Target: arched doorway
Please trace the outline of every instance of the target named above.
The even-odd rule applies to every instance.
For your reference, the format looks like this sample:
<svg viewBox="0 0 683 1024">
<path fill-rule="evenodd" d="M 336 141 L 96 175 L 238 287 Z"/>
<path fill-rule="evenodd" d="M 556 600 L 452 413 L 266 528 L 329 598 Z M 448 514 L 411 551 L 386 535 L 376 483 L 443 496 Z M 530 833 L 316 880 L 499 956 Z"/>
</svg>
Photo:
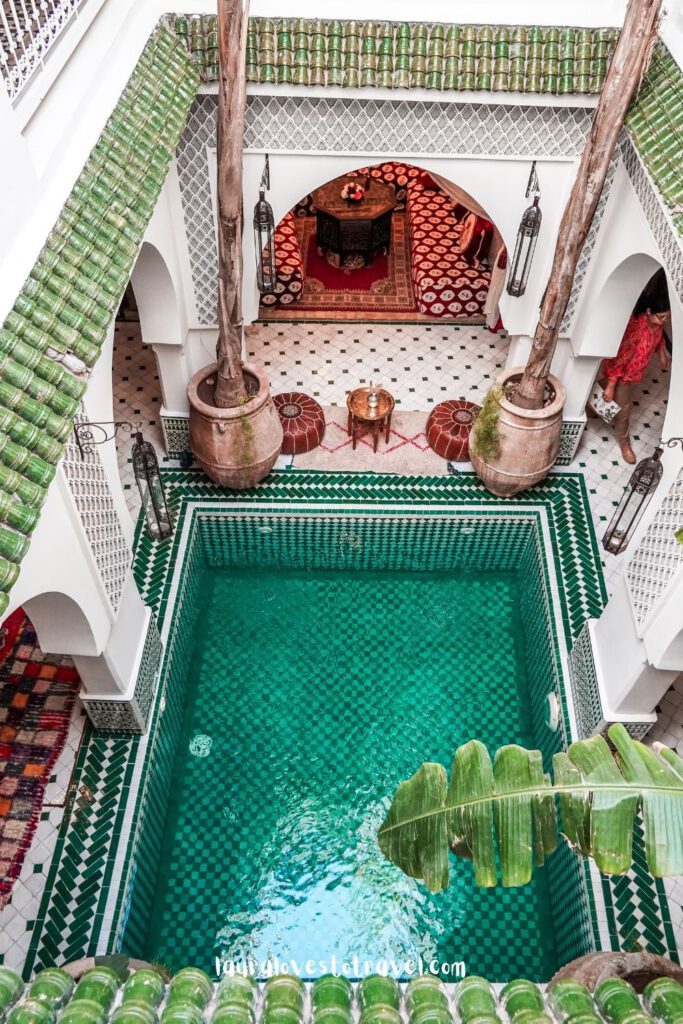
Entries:
<svg viewBox="0 0 683 1024">
<path fill-rule="evenodd" d="M 496 260 L 504 250 L 501 236 L 485 210 L 471 195 L 441 176 L 404 161 L 391 160 L 351 170 L 303 196 L 276 227 L 276 279 L 274 288 L 261 297 L 260 318 L 317 320 L 331 316 L 352 320 L 435 321 L 483 324 L 487 318 L 486 301 Z M 489 323 L 495 326 L 497 315 Z"/>
<path fill-rule="evenodd" d="M 630 360 L 620 379 L 628 380 L 630 412 L 627 417 L 621 416 L 615 420 L 616 430 L 598 418 L 589 418 L 587 441 L 602 446 L 610 464 L 618 466 L 622 461 L 615 437 L 627 429 L 637 459 L 650 455 L 661 439 L 668 402 L 672 346 L 670 303 L 665 271 L 649 257 L 638 255 L 627 259 L 615 270 L 606 284 L 590 330 L 600 332 L 603 351 L 608 359 L 613 359 L 626 351 L 622 344 L 625 332 L 637 320 L 647 317 L 652 309 L 660 310 L 661 325 L 654 325 L 662 337 L 657 349 L 646 361 L 637 354 Z M 606 380 L 603 361 L 596 372 L 596 389 Z M 669 310 L 669 316 L 664 319 L 663 310 Z"/>
<path fill-rule="evenodd" d="M 358 167 L 310 192 L 285 214 L 276 229 L 277 281 L 273 291 L 262 298 L 259 321 L 246 331 L 248 357 L 265 366 L 274 392 L 303 392 L 328 406 L 343 406 L 349 390 L 372 381 L 387 387 L 403 410 L 425 411 L 447 398 L 479 401 L 505 364 L 509 342 L 500 325 L 497 301 L 505 278 L 505 247 L 500 233 L 474 198 L 440 175 L 405 161 L 389 160 L 378 164 Z M 354 208 L 343 200 L 342 191 L 347 184 L 361 184 L 364 193 L 357 210 L 371 216 L 370 242 L 366 231 L 356 244 L 335 246 L 325 232 L 324 214 L 315 207 L 323 194 L 330 199 L 329 210 L 341 207 L 341 217 Z"/>
<path fill-rule="evenodd" d="M 616 356 L 631 317 L 641 315 L 655 303 L 669 305 L 669 294 L 665 272 L 655 260 L 644 254 L 634 254 L 618 266 L 606 281 L 582 341 L 582 354 L 594 354 L 609 358 Z M 578 464 L 585 472 L 593 509 L 596 535 L 601 538 L 612 516 L 614 508 L 635 467 L 623 458 L 614 426 L 590 414 L 577 453 Z M 655 351 L 644 370 L 632 375 L 638 379 L 632 384 L 632 403 L 628 417 L 628 434 L 636 461 L 652 455 L 665 432 L 671 374 L 671 365 L 664 369 Z M 614 579 L 621 563 L 630 556 L 628 549 L 619 556 L 610 556 L 606 568 L 609 581 Z M 664 349 L 670 362 L 672 347 L 671 318 L 664 323 Z M 602 359 L 596 365 L 594 389 L 600 393 L 600 382 L 605 380 Z"/>
<path fill-rule="evenodd" d="M 163 397 L 159 368 L 153 345 L 179 342 L 179 321 L 177 299 L 171 276 L 161 255 L 152 244 L 144 242 L 116 318 L 112 363 L 113 383 L 113 418 L 138 425 L 145 439 L 153 444 L 160 460 L 166 456 L 160 415 Z M 128 509 L 135 518 L 139 510 L 140 500 L 132 465 L 130 432 L 120 430 L 116 436 L 117 454 L 120 478 Z"/>
</svg>

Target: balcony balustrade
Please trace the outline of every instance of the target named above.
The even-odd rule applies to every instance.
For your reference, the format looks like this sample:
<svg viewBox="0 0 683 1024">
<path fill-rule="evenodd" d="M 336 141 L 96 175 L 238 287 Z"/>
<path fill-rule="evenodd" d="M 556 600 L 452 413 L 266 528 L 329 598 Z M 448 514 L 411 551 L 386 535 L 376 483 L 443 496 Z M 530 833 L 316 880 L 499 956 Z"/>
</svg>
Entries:
<svg viewBox="0 0 683 1024">
<path fill-rule="evenodd" d="M 61 35 L 85 6 L 88 0 L 0 0 L 0 67 L 8 94 L 12 102 L 17 100 L 37 70 L 42 67 L 48 54 Z"/>
</svg>

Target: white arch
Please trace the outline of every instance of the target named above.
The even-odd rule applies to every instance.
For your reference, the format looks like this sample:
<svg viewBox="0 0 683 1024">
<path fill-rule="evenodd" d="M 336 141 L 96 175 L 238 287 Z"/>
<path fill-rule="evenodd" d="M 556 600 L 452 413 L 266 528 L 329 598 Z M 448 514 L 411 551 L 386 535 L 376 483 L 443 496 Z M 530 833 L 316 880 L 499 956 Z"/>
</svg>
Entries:
<svg viewBox="0 0 683 1024">
<path fill-rule="evenodd" d="M 636 252 L 623 259 L 608 275 L 599 292 L 596 301 L 585 314 L 585 325 L 582 332 L 579 324 L 574 346 L 577 356 L 610 357 L 616 355 L 630 315 L 646 284 L 662 266 L 653 256 L 640 252 Z"/>
<path fill-rule="evenodd" d="M 137 260 L 131 274 L 131 283 L 134 292 L 139 314 L 142 337 L 145 345 L 182 344 L 181 328 L 178 301 L 172 277 L 163 257 L 157 248 L 149 242 L 144 242 Z"/>
<path fill-rule="evenodd" d="M 91 625 L 83 610 L 75 600 L 63 592 L 52 591 L 36 595 L 23 603 L 23 607 L 34 626 L 41 650 L 51 654 L 84 655 L 92 656 L 100 654 Z"/>
</svg>

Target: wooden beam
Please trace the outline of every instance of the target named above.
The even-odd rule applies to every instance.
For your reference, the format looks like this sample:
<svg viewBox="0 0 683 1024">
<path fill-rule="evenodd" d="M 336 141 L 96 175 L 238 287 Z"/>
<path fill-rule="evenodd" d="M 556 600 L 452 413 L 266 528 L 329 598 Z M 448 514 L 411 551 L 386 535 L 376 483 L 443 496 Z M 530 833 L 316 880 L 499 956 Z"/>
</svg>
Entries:
<svg viewBox="0 0 683 1024">
<path fill-rule="evenodd" d="M 243 271 L 242 232 L 243 228 L 242 179 L 244 123 L 246 96 L 245 54 L 248 19 L 248 0 L 218 0 L 219 80 L 217 138 L 218 260 L 219 275 L 218 288 L 218 303 L 217 380 L 214 398 L 215 405 L 220 408 L 232 408 L 244 403 L 247 398 L 242 372 L 242 307 L 241 298 Z"/>
<path fill-rule="evenodd" d="M 512 401 L 522 408 L 537 409 L 542 407 L 545 387 L 556 345 L 560 327 L 570 296 L 578 261 L 602 191 L 610 162 L 632 97 L 639 87 L 648 64 L 657 31 L 661 0 L 630 0 L 624 22 L 595 113 L 591 132 L 583 152 L 576 179 L 560 225 L 552 269 L 544 297 L 530 355 L 521 381 Z"/>
</svg>

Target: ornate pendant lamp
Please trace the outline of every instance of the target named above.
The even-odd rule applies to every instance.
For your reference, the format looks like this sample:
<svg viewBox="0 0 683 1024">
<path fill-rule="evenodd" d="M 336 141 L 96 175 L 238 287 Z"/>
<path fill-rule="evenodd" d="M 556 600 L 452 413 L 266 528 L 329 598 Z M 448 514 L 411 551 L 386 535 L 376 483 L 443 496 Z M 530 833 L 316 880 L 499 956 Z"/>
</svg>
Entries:
<svg viewBox="0 0 683 1024">
<path fill-rule="evenodd" d="M 269 164 L 267 156 L 259 188 L 259 199 L 255 205 L 253 222 L 257 288 L 261 294 L 272 292 L 276 282 L 276 271 L 274 233 L 275 228 L 272 208 L 265 198 L 265 192 L 270 187 Z"/>
<path fill-rule="evenodd" d="M 156 453 L 151 443 L 144 441 L 142 433 L 134 433 L 135 442 L 132 451 L 132 460 L 136 481 L 138 485 L 148 533 L 152 539 L 159 540 L 171 535 L 173 527 L 165 496 Z"/>
<path fill-rule="evenodd" d="M 540 188 L 534 162 L 531 170 L 525 195 L 527 199 L 533 190 L 535 193 L 532 205 L 525 210 L 522 216 L 508 278 L 506 289 L 511 296 L 518 297 L 522 296 L 525 292 L 542 219 L 542 214 L 539 206 L 540 198 Z"/>
<path fill-rule="evenodd" d="M 656 448 L 653 455 L 640 461 L 636 466 L 623 493 L 621 500 L 603 537 L 602 543 L 605 550 L 616 555 L 623 551 L 631 539 L 633 533 L 662 477 L 663 469 L 661 462 L 662 448 Z"/>
</svg>

